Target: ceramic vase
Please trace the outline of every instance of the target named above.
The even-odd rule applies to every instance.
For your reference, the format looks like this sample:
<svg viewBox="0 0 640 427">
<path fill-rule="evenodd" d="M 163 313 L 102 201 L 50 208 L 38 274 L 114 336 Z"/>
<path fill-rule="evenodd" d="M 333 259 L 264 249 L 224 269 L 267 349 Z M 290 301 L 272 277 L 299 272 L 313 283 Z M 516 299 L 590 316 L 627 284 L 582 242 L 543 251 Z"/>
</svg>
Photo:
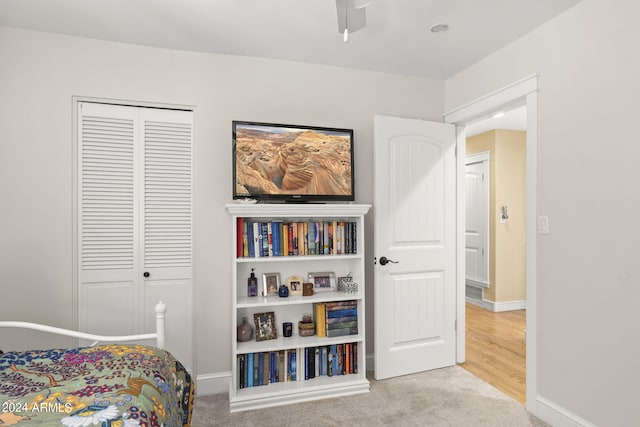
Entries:
<svg viewBox="0 0 640 427">
<path fill-rule="evenodd" d="M 243 317 L 242 323 L 237 328 L 237 341 L 241 342 L 245 342 L 251 340 L 253 336 L 253 329 L 247 321 L 247 317 Z"/>
</svg>

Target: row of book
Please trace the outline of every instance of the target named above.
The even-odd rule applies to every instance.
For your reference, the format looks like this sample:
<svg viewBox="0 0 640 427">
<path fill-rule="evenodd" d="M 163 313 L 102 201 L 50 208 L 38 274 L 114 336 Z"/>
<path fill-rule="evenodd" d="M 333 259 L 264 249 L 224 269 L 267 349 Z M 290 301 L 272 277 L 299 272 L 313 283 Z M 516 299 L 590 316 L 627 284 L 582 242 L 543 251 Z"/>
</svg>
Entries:
<svg viewBox="0 0 640 427">
<path fill-rule="evenodd" d="M 318 338 L 330 337 L 334 337 L 358 334 L 358 309 L 356 300 L 350 300 L 346 301 L 324 302 L 314 304 L 314 319 L 316 326 L 316 334 Z"/>
<path fill-rule="evenodd" d="M 294 350 L 280 350 L 282 351 L 262 352 L 242 354 L 238 355 L 238 383 L 240 388 L 245 388 L 266 385 L 271 383 L 297 381 L 297 352 Z"/>
<path fill-rule="evenodd" d="M 358 343 L 349 343 L 305 348 L 300 351 L 300 358 L 296 349 L 276 351 L 241 354 L 237 356 L 238 370 L 238 388 L 248 388 L 283 382 L 291 382 L 311 379 L 316 377 L 345 375 L 358 373 Z"/>
<path fill-rule="evenodd" d="M 358 342 L 333 345 L 304 348 L 305 355 L 304 360 L 304 378 L 306 380 L 322 376 L 333 376 L 353 374 L 358 373 Z"/>
<path fill-rule="evenodd" d="M 237 217 L 237 257 L 297 256 L 302 255 L 332 255 L 353 254 L 357 253 L 357 223 L 348 221 L 316 221 L 294 222 L 272 221 L 253 221 L 247 218 Z"/>
</svg>

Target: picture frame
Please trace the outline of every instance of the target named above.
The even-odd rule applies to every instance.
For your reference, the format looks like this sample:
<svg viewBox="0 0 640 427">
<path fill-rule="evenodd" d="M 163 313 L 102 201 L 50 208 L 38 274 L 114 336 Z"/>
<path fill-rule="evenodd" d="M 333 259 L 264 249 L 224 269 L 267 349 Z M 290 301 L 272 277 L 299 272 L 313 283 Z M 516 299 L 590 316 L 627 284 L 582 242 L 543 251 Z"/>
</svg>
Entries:
<svg viewBox="0 0 640 427">
<path fill-rule="evenodd" d="M 303 295 L 303 282 L 304 282 L 303 278 L 297 275 L 293 275 L 288 277 L 286 283 L 289 290 L 289 296 L 299 296 Z"/>
<path fill-rule="evenodd" d="M 314 292 L 328 292 L 336 290 L 336 283 L 335 274 L 332 272 L 312 272 L 308 274 L 308 282 L 313 283 L 313 288 Z"/>
<path fill-rule="evenodd" d="M 275 316 L 274 312 L 264 312 L 262 313 L 254 313 L 255 333 L 256 341 L 263 341 L 268 340 L 277 339 L 277 326 L 275 320 Z"/>
<path fill-rule="evenodd" d="M 280 274 L 276 272 L 272 273 L 263 273 L 263 296 L 267 297 L 268 296 L 278 296 L 278 290 L 280 286 Z"/>
</svg>

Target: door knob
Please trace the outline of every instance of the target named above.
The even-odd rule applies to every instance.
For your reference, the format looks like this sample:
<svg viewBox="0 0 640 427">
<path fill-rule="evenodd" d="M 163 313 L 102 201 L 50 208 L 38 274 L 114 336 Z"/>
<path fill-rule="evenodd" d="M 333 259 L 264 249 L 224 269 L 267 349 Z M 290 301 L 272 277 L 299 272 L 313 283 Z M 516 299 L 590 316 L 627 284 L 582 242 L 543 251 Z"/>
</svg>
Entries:
<svg viewBox="0 0 640 427">
<path fill-rule="evenodd" d="M 149 272 L 145 272 L 144 271 L 143 276 L 146 278 L 150 277 L 150 273 Z"/>
<path fill-rule="evenodd" d="M 386 258 L 388 257 L 382 256 L 379 261 L 380 265 L 385 265 L 388 263 L 392 263 L 397 264 L 398 262 L 399 261 L 394 261 L 390 259 Z"/>
</svg>

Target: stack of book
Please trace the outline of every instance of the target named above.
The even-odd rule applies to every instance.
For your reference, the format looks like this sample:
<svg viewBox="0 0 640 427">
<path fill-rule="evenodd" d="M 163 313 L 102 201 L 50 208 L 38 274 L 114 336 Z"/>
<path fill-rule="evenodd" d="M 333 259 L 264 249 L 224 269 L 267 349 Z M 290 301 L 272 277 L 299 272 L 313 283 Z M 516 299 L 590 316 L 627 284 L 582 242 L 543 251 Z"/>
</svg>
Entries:
<svg viewBox="0 0 640 427">
<path fill-rule="evenodd" d="M 272 221 L 254 221 L 248 218 L 237 217 L 237 257 L 297 256 L 302 255 L 330 255 L 353 254 L 357 253 L 357 223 L 348 221 L 316 221 L 294 222 Z"/>
<path fill-rule="evenodd" d="M 356 300 L 349 300 L 345 301 L 325 302 L 314 304 L 314 308 L 316 328 L 316 334 L 318 338 L 329 337 L 335 337 L 358 334 L 358 309 Z"/>
</svg>

